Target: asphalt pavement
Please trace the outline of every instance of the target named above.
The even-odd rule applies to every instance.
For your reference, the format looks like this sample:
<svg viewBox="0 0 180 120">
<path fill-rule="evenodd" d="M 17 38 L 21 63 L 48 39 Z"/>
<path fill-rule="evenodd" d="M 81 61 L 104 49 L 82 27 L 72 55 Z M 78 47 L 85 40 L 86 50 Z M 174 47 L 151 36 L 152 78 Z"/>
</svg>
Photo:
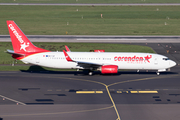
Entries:
<svg viewBox="0 0 180 120">
<path fill-rule="evenodd" d="M 180 43 L 180 36 L 114 36 L 106 35 L 108 36 L 96 35 L 27 35 L 31 42 L 79 42 L 96 43 Z M 1 35 L 0 38 L 0 42 L 11 42 L 10 36 L 8 35 Z"/>
<path fill-rule="evenodd" d="M 46 120 L 51 119 L 62 119 L 71 120 L 69 119 L 104 120 L 115 119 L 128 120 L 132 119 L 137 120 L 149 120 L 156 119 L 161 120 L 168 119 L 179 120 L 180 100 L 179 102 L 180 97 L 179 80 L 180 66 L 178 65 L 167 72 L 164 72 L 157 76 L 155 71 L 141 71 L 137 73 L 135 70 L 127 71 L 121 71 L 116 75 L 101 75 L 100 72 L 95 72 L 94 76 L 89 76 L 83 72 L 79 71 L 43 71 L 36 72 L 25 70 L 14 72 L 13 71 L 9 72 L 4 71 L 0 72 L 0 117 L 6 120 L 28 120 L 32 119 L 37 120 L 42 119 Z M 152 47 L 158 54 L 162 54 L 167 56 L 178 63 L 179 61 L 180 43 L 127 43 L 132 44 L 144 45 Z"/>
</svg>

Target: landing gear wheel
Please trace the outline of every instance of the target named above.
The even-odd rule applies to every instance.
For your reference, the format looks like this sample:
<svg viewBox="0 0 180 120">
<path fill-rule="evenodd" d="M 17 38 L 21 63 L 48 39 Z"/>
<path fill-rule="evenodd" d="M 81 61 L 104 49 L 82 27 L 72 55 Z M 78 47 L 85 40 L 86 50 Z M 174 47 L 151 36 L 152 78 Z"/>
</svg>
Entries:
<svg viewBox="0 0 180 120">
<path fill-rule="evenodd" d="M 157 71 L 157 75 L 160 75 L 159 71 L 158 73 Z"/>
<path fill-rule="evenodd" d="M 92 70 L 91 72 L 90 70 L 89 75 L 92 76 L 93 74 Z"/>
</svg>

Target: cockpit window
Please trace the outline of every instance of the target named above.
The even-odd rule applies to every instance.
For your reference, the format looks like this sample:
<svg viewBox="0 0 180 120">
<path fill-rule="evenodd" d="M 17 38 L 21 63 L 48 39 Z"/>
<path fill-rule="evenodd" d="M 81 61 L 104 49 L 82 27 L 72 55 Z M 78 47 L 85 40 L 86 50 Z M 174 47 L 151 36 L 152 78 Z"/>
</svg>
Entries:
<svg viewBox="0 0 180 120">
<path fill-rule="evenodd" d="M 163 60 L 167 61 L 168 60 L 170 59 L 168 58 L 163 58 Z"/>
</svg>

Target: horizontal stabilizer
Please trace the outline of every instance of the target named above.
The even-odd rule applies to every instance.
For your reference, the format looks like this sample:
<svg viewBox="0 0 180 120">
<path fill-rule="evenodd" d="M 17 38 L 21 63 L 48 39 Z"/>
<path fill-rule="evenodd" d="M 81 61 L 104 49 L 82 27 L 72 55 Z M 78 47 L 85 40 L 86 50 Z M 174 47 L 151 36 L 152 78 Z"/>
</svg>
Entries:
<svg viewBox="0 0 180 120">
<path fill-rule="evenodd" d="M 25 54 L 16 53 L 12 50 L 7 49 L 9 50 L 5 51 L 10 54 L 16 55 L 25 56 Z"/>
</svg>

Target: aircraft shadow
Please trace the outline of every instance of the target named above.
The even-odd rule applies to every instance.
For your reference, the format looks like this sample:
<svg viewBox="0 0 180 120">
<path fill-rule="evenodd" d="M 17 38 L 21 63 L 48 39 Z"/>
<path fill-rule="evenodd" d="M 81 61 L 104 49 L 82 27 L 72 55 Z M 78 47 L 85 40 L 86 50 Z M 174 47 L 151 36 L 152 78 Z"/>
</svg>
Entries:
<svg viewBox="0 0 180 120">
<path fill-rule="evenodd" d="M 88 71 L 82 71 L 68 70 L 64 70 L 64 72 L 62 68 L 62 71 L 48 70 L 40 66 L 35 65 L 31 65 L 33 66 L 30 66 L 28 70 L 20 70 L 21 72 L 34 73 L 49 74 L 67 74 L 82 75 L 88 75 Z M 100 75 L 100 72 L 99 73 Z"/>
<path fill-rule="evenodd" d="M 88 75 L 88 71 L 87 70 L 81 71 L 66 71 L 68 70 L 62 71 L 46 70 L 46 69 L 40 66 L 35 65 L 31 65 L 33 66 L 30 66 L 28 70 L 19 70 L 22 72 L 34 73 L 49 74 L 67 74 L 82 75 Z M 138 72 L 134 71 L 119 71 L 118 74 L 101 74 L 101 72 L 99 71 L 95 71 L 94 70 L 93 75 L 97 75 L 110 76 L 116 76 L 124 74 L 139 75 L 153 75 L 157 73 L 153 71 L 154 72 L 149 71 L 151 72 L 142 71 Z M 161 72 L 160 75 L 164 75 L 175 74 L 179 74 L 176 72 L 170 72 L 166 71 L 168 72 Z"/>
</svg>

